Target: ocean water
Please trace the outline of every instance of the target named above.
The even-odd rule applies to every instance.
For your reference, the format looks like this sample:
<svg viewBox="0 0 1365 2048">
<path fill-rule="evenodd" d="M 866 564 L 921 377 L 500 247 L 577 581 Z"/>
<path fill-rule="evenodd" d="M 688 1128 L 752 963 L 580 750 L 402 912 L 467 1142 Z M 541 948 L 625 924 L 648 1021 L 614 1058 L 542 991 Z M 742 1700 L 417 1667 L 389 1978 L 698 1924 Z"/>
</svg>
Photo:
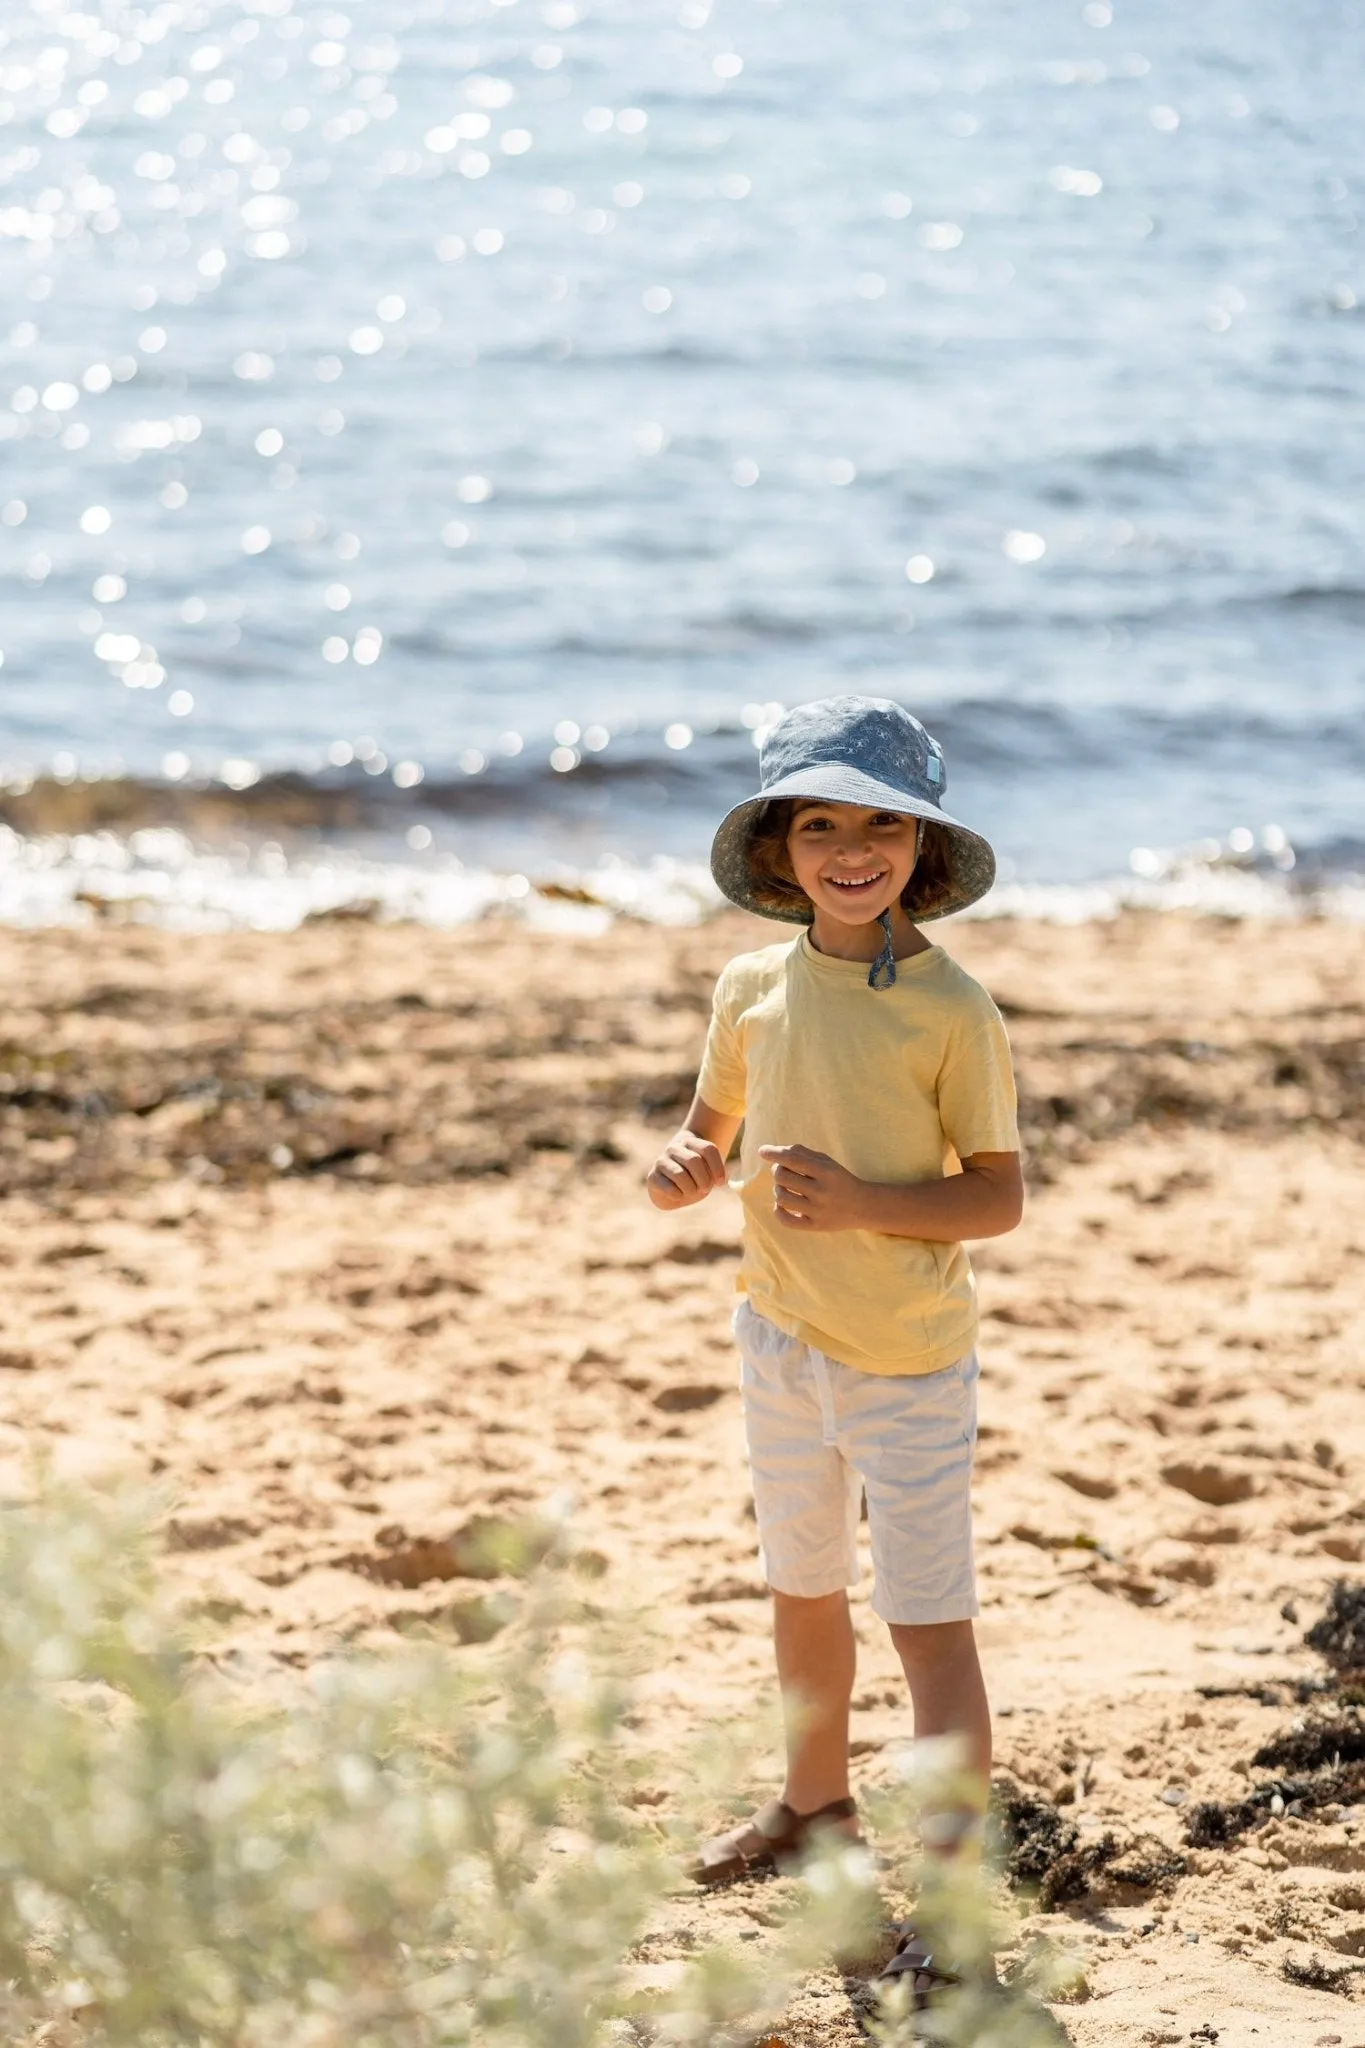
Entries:
<svg viewBox="0 0 1365 2048">
<path fill-rule="evenodd" d="M 69 915 L 80 890 L 274 923 L 356 892 L 438 916 L 467 914 L 551 874 L 590 871 L 594 896 L 686 911 L 715 818 L 754 784 L 754 740 L 785 704 L 851 688 L 911 703 L 946 746 L 952 807 L 990 835 L 1002 856 L 998 905 L 1111 903 L 1122 891 L 1249 905 L 1353 888 L 1365 864 L 1365 262 L 1365 132 L 1359 119 L 1365 16 L 1341 3 L 997 0 L 989 7 L 816 6 L 812 0 L 521 0 L 171 1 L 140 6 L 13 0 L 0 20 L 0 916 Z"/>
</svg>

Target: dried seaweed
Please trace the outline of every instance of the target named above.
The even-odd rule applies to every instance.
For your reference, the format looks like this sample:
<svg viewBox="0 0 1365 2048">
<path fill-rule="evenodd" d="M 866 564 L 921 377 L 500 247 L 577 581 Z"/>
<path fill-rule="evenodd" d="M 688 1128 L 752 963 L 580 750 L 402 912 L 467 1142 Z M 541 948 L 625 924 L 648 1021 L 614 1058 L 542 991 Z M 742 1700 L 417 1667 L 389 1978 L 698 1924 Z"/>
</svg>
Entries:
<svg viewBox="0 0 1365 2048">
<path fill-rule="evenodd" d="M 1271 1779 L 1240 1801 L 1202 1801 L 1192 1809 L 1186 1825 L 1185 1841 L 1194 1848 L 1223 1847 L 1284 1812 L 1294 1815 L 1332 1805 L 1353 1803 L 1365 1797 L 1365 1761 L 1358 1761 L 1308 1776 Z"/>
<path fill-rule="evenodd" d="M 680 1043 L 677 1015 L 705 1007 L 706 972 L 684 959 L 675 985 L 651 1007 L 628 989 L 604 989 L 594 1001 L 553 988 L 436 1001 L 424 993 L 262 1000 L 245 984 L 225 1004 L 168 1015 L 155 985 L 112 984 L 70 1001 L 39 1004 L 39 1021 L 0 1045 L 0 1175 L 12 1190 L 125 1187 L 175 1174 L 236 1186 L 316 1173 L 408 1185 L 523 1172 L 543 1150 L 611 1160 L 611 1127 L 674 1122 L 692 1095 L 694 1046 Z M 1181 1041 L 1061 1041 L 1060 1025 L 1037 1031 L 1020 1049 L 1021 1123 L 1040 1179 L 1135 1127 L 1176 1123 L 1245 1131 L 1325 1126 L 1365 1134 L 1365 1040 L 1317 1038 L 1212 1047 Z M 413 1056 L 397 1091 L 374 1086 L 371 1057 L 398 1049 Z M 346 926 L 352 986 L 362 986 L 370 931 L 363 918 Z M 552 1115 L 547 1112 L 545 1058 L 593 1053 L 556 1070 Z M 1187 1184 L 1178 1180 L 1139 1199 L 1162 1203 Z M 1294 1081 L 1277 1080 L 1292 1053 Z"/>
<path fill-rule="evenodd" d="M 1325 1963 L 1314 1953 L 1305 1964 L 1286 1957 L 1282 1965 L 1282 1974 L 1287 1981 L 1296 1985 L 1323 1990 L 1349 1997 L 1352 1980 L 1359 1972 L 1350 1966 L 1331 1967 Z"/>
<path fill-rule="evenodd" d="M 1074 1852 L 1080 1837 L 1075 1824 L 1066 1820 L 1052 1803 L 1025 1793 L 999 1779 L 994 1786 L 995 1808 L 1006 1841 L 1006 1872 L 1014 1885 L 1043 1881 L 1059 1860 Z"/>
<path fill-rule="evenodd" d="M 1143 1837 L 1125 1853 L 1127 1860 L 1107 1862 L 1104 1875 L 1108 1884 L 1147 1892 L 1171 1890 L 1188 1869 L 1188 1860 L 1153 1837 Z"/>
<path fill-rule="evenodd" d="M 1365 1717 L 1359 1712 L 1360 1689 L 1347 1681 L 1365 1674 L 1365 1584 L 1340 1580 L 1333 1584 L 1324 1613 L 1303 1637 L 1306 1645 L 1319 1653 L 1332 1668 L 1332 1678 L 1285 1684 L 1301 1703 L 1329 1694 L 1335 1709 L 1281 1730 L 1255 1752 L 1250 1763 L 1256 1768 L 1279 1767 L 1293 1774 L 1267 1780 L 1239 1801 L 1201 1801 L 1188 1815 L 1185 1839 L 1193 1848 L 1224 1847 L 1283 1812 L 1293 1816 L 1332 1805 L 1353 1803 L 1365 1796 Z M 1278 1689 L 1246 1687 L 1243 1691 L 1270 1704 L 1279 1704 Z M 1200 1688 L 1205 1696 L 1215 1696 L 1212 1688 Z"/>
<path fill-rule="evenodd" d="M 1205 1700 L 1244 1698 L 1268 1707 L 1281 1707 L 1292 1701 L 1300 1705 L 1306 1705 L 1327 1695 L 1343 1698 L 1346 1704 L 1354 1704 L 1349 1694 L 1340 1694 L 1336 1681 L 1329 1676 L 1318 1676 L 1222 1683 L 1203 1683 L 1194 1688 L 1196 1695 Z"/>
<path fill-rule="evenodd" d="M 1090 1896 L 1170 1890 L 1187 1868 L 1186 1859 L 1150 1835 L 1122 1838 L 1109 1831 L 1095 1841 L 1082 1844 L 1077 1826 L 1064 1818 L 1053 1804 L 998 1780 L 995 1789 L 996 1810 L 1006 1841 L 1006 1871 L 1013 1885 L 1037 1889 L 1037 1902 L 1044 1911 Z"/>
<path fill-rule="evenodd" d="M 1200 1849 L 1226 1846 L 1250 1831 L 1264 1825 L 1270 1818 L 1270 1787 L 1265 1797 L 1255 1796 L 1239 1801 L 1203 1801 L 1193 1806 L 1186 1823 L 1184 1839 L 1189 1846 Z"/>
<path fill-rule="evenodd" d="M 1365 1673 L 1365 1583 L 1336 1580 L 1331 1588 L 1326 1612 L 1304 1635 L 1305 1644 L 1320 1654 L 1337 1673 Z"/>
<path fill-rule="evenodd" d="M 1256 1767 L 1282 1766 L 1300 1772 L 1312 1772 L 1365 1759 L 1365 1718 L 1354 1712 L 1328 1719 L 1314 1719 L 1276 1735 L 1255 1752 L 1251 1760 Z"/>
<path fill-rule="evenodd" d="M 1046 1180 L 1070 1160 L 1085 1157 L 1098 1144 L 1137 1128 L 1189 1126 L 1236 1131 L 1303 1128 L 1332 1123 L 1358 1132 L 1365 1117 L 1365 1040 L 1322 1037 L 1289 1045 L 1269 1040 L 1232 1045 L 1173 1039 L 1127 1043 L 1105 1038 L 1026 1043 L 1020 1076 L 1020 1117 L 1035 1174 Z"/>
</svg>

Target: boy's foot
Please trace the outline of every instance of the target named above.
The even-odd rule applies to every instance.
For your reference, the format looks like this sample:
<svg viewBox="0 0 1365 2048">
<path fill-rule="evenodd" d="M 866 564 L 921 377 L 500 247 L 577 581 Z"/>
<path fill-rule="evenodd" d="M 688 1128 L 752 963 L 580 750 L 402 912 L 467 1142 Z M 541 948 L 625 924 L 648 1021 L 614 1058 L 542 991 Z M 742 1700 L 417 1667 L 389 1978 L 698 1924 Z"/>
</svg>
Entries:
<svg viewBox="0 0 1365 2048">
<path fill-rule="evenodd" d="M 748 1822 L 706 1843 L 687 1871 L 695 1883 L 707 1887 L 723 1886 L 742 1878 L 788 1871 L 798 1866 L 813 1839 L 821 1831 L 845 1832 L 841 1824 L 852 1820 L 856 1825 L 847 1838 L 857 1843 L 855 1801 L 846 1797 L 831 1802 L 814 1812 L 802 1816 L 780 1799 L 768 1802 Z"/>
</svg>

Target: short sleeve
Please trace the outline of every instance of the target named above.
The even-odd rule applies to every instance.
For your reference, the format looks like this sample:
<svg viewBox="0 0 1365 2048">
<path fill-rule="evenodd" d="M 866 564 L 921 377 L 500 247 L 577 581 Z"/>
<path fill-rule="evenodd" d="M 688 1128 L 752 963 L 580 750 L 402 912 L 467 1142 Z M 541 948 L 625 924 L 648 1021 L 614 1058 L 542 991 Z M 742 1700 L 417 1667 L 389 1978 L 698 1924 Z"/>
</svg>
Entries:
<svg viewBox="0 0 1365 2048">
<path fill-rule="evenodd" d="M 1016 1092 L 1007 1033 L 998 1012 L 974 1035 L 940 1077 L 938 1092 L 939 1118 L 946 1137 L 960 1160 L 979 1152 L 1009 1152 L 1019 1150 Z"/>
<path fill-rule="evenodd" d="M 746 1064 L 735 1021 L 735 1001 L 729 975 L 723 972 L 717 983 L 713 999 L 712 1016 L 696 1090 L 704 1102 L 723 1115 L 742 1117 L 746 1106 Z"/>
</svg>

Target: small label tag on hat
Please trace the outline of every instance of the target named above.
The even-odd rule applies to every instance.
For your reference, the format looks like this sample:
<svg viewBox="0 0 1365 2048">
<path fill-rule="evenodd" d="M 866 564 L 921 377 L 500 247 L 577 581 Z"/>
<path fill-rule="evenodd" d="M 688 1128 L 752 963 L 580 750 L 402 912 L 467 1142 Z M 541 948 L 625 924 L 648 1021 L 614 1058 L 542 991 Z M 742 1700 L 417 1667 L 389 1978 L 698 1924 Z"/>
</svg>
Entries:
<svg viewBox="0 0 1365 2048">
<path fill-rule="evenodd" d="M 943 768 L 941 759 L 937 754 L 931 752 L 928 758 L 926 768 L 927 779 L 933 784 L 938 784 L 942 779 Z"/>
</svg>

